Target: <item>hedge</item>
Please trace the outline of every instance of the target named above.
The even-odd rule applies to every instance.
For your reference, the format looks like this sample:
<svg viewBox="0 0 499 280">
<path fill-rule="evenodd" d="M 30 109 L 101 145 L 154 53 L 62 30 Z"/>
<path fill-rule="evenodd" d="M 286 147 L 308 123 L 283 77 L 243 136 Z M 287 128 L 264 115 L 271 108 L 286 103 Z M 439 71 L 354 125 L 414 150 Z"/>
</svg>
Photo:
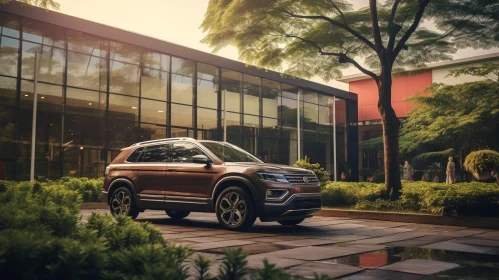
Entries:
<svg viewBox="0 0 499 280">
<path fill-rule="evenodd" d="M 189 249 L 166 241 L 160 231 L 148 222 L 136 222 L 125 216 L 112 216 L 108 214 L 92 214 L 84 224 L 80 219 L 79 211 L 81 200 L 81 185 L 79 181 L 69 180 L 70 184 L 30 182 L 0 182 L 0 270 L 4 279 L 171 279 L 175 280 L 194 279 L 224 279 L 228 280 L 245 279 L 273 279 L 277 280 L 294 279 L 289 275 L 265 261 L 263 269 L 250 271 L 247 266 L 246 255 L 240 250 L 227 250 L 216 275 L 210 275 L 210 261 L 199 255 L 193 260 L 188 259 L 191 254 Z M 324 275 L 315 279 L 328 279 Z M 82 183 L 86 187 L 92 184 Z"/>
<path fill-rule="evenodd" d="M 418 182 L 403 182 L 401 199 L 398 201 L 393 201 L 385 200 L 385 189 L 383 184 L 367 183 L 354 183 L 332 182 L 325 186 L 322 192 L 323 206 L 335 207 L 342 206 L 347 206 L 362 210 L 395 211 L 408 211 L 450 216 L 468 216 L 499 217 L 499 186 L 492 183 L 482 183 L 478 182 L 460 183 L 450 185 L 442 183 Z"/>
</svg>

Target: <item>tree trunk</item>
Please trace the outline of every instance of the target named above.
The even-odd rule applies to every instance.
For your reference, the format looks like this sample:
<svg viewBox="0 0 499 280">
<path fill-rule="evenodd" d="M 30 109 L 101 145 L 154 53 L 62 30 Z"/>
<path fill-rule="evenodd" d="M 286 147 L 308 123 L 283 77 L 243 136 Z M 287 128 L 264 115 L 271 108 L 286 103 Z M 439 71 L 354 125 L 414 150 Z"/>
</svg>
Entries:
<svg viewBox="0 0 499 280">
<path fill-rule="evenodd" d="M 385 60 L 382 67 L 382 72 L 377 82 L 379 93 L 378 109 L 381 115 L 382 123 L 384 150 L 384 159 L 385 185 L 387 193 L 391 200 L 397 200 L 400 196 L 402 187 L 401 182 L 399 158 L 399 136 L 400 122 L 395 113 L 392 107 L 391 102 L 392 70 L 392 66 L 388 59 L 383 59 Z"/>
</svg>

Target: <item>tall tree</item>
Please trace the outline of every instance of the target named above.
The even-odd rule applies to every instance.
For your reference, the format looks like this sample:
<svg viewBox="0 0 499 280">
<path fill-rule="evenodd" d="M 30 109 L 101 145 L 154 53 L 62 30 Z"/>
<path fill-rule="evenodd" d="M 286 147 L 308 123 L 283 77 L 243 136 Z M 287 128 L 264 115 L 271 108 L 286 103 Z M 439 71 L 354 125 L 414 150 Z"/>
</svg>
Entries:
<svg viewBox="0 0 499 280">
<path fill-rule="evenodd" d="M 400 123 L 391 105 L 392 73 L 408 67 L 422 67 L 428 62 L 449 59 L 458 47 L 473 46 L 479 47 L 496 45 L 499 31 L 496 18 L 499 13 L 499 6 L 496 0 L 389 0 L 382 2 L 374 0 L 368 0 L 368 7 L 356 10 L 346 0 L 210 0 L 201 28 L 208 33 L 203 40 L 216 51 L 230 44 L 237 48 L 241 59 L 254 66 L 281 70 L 285 64 L 285 74 L 307 78 L 318 76 L 326 81 L 341 76 L 341 70 L 349 66 L 353 65 L 376 82 L 379 94 L 378 109 L 382 119 L 383 129 L 385 184 L 391 199 L 398 199 L 401 187 L 399 164 L 399 131 Z M 433 27 L 429 28 L 420 25 L 425 19 Z"/>
<path fill-rule="evenodd" d="M 26 4 L 39 7 L 50 10 L 59 10 L 60 6 L 60 4 L 53 0 L 0 0 L 0 4 L 7 4 L 11 1 L 17 1 Z"/>
</svg>

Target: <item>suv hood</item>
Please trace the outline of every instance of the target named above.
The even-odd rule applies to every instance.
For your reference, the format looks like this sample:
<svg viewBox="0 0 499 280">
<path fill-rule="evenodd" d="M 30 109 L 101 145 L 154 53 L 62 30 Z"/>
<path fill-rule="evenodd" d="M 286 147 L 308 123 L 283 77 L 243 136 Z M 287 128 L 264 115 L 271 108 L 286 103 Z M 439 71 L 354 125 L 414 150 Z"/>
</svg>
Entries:
<svg viewBox="0 0 499 280">
<path fill-rule="evenodd" d="M 250 168 L 254 168 L 256 171 L 269 172 L 282 173 L 305 174 L 309 174 L 314 173 L 311 171 L 306 169 L 294 167 L 286 165 L 266 163 L 248 162 L 227 162 L 223 165 L 230 166 L 238 166 Z"/>
</svg>

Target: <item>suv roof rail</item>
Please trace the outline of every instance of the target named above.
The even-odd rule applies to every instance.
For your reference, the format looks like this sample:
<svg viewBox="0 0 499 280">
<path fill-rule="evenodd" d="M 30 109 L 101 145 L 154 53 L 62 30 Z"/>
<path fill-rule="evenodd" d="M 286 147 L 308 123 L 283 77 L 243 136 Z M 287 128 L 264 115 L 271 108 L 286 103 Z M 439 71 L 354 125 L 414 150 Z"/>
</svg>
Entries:
<svg viewBox="0 0 499 280">
<path fill-rule="evenodd" d="M 140 142 L 133 144 L 130 147 L 138 146 L 139 145 L 153 143 L 160 142 L 164 142 L 176 140 L 195 140 L 194 138 L 186 137 L 178 137 L 176 138 L 166 138 L 153 140 Z"/>
</svg>

